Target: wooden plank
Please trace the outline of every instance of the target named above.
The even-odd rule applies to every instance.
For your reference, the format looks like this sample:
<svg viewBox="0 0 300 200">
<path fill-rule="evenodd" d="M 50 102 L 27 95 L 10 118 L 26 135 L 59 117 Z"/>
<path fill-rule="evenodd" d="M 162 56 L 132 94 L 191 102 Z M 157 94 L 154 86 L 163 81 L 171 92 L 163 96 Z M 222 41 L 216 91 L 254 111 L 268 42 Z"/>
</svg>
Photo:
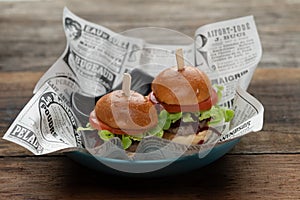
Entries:
<svg viewBox="0 0 300 200">
<path fill-rule="evenodd" d="M 6 72 L 7 73 L 1 72 L 0 75 L 0 137 L 2 138 L 4 134 L 10 125 L 18 114 L 30 99 L 33 95 L 32 92 L 34 87 L 36 83 L 42 75 L 44 73 L 38 72 L 12 72 L 14 73 Z M 2 139 L 0 139 L 0 156 L 7 155 L 32 155 L 32 153 L 20 146 Z"/>
<path fill-rule="evenodd" d="M 145 179 L 139 179 L 115 177 L 92 171 L 78 165 L 65 157 L 31 157 L 27 158 L 13 157 L 0 158 L 0 197 L 6 199 L 99 199 L 200 199 L 298 199 L 300 195 L 299 185 L 300 179 L 300 170 L 297 170 L 300 164 L 300 155 L 228 155 L 212 164 L 203 168 L 186 174 L 168 177 Z"/>
<path fill-rule="evenodd" d="M 233 149 L 232 153 L 285 153 L 287 152 L 300 153 L 300 129 L 299 125 L 300 117 L 300 111 L 299 107 L 300 97 L 300 70 L 295 68 L 286 68 L 274 69 L 258 68 L 255 72 L 254 76 L 249 88 L 249 92 L 255 96 L 264 106 L 265 110 L 264 125 L 263 130 L 257 133 L 252 133 L 242 138 L 241 142 Z"/>
<path fill-rule="evenodd" d="M 205 24 L 246 15 L 254 15 L 263 47 L 263 58 L 253 77 L 249 90 L 265 107 L 265 123 L 262 131 L 245 136 L 231 152 L 213 164 L 187 174 L 153 179 L 138 179 L 115 177 L 92 171 L 73 162 L 62 154 L 53 154 L 45 156 L 34 156 L 25 149 L 15 144 L 0 139 L 0 199 L 166 199 L 170 198 L 175 199 L 299 199 L 300 165 L 300 109 L 299 105 L 300 99 L 300 33 L 299 18 L 300 2 L 295 0 L 260 0 L 238 1 L 232 0 L 224 1 L 214 0 L 202 1 L 194 0 L 183 2 L 179 0 L 167 1 L 154 0 L 150 1 L 128 0 L 121 1 L 113 0 L 104 0 L 100 2 L 96 0 L 82 1 L 78 0 L 66 1 L 53 0 L 49 1 L 37 0 L 38 1 L 0 2 L 0 138 L 4 134 L 10 124 L 31 97 L 34 85 L 46 70 L 53 64 L 63 51 L 66 43 L 61 21 L 63 8 L 66 4 L 72 11 L 84 18 L 107 27 L 117 32 L 147 26 L 155 26 L 173 29 L 192 37 L 198 27 Z"/>
<path fill-rule="evenodd" d="M 205 1 L 199 1 L 195 0 L 182 3 L 180 0 L 175 0 L 171 2 L 162 2 L 157 0 L 149 1 L 126 0 L 122 1 L 110 0 L 101 1 L 91 0 L 83 2 L 79 0 L 67 2 L 56 0 L 51 1 L 17 2 L 0 2 L 0 25 L 1 29 L 0 34 L 0 70 L 5 71 L 45 71 L 57 58 L 63 52 L 66 43 L 61 22 L 63 6 L 68 6 L 73 12 L 90 21 L 100 24 L 118 32 L 138 27 L 153 26 L 168 28 L 179 31 L 192 37 L 196 29 L 202 25 L 223 20 L 242 16 L 251 15 L 255 16 L 256 21 L 264 52 L 260 66 L 269 67 L 300 67 L 300 59 L 298 55 L 300 51 L 300 27 L 294 25 L 298 23 L 300 6 L 299 1 L 281 0 L 266 0 L 262 1 L 254 0 L 237 2 L 233 0 L 221 2 L 217 0 Z"/>
</svg>

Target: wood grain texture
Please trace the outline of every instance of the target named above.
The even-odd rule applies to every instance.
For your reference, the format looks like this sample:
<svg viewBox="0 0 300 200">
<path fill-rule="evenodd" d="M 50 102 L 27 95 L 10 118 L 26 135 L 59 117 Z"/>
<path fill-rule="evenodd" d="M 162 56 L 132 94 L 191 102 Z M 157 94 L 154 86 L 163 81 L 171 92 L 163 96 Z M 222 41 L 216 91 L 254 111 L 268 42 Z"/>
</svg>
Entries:
<svg viewBox="0 0 300 200">
<path fill-rule="evenodd" d="M 0 191 L 1 199 L 73 199 L 174 199 L 281 199 L 298 199 L 300 195 L 300 170 L 294 170 L 300 166 L 300 155 L 227 155 L 218 161 L 204 168 L 185 174 L 171 177 L 167 177 L 148 179 L 139 179 L 116 177 L 94 172 L 80 166 L 65 157 L 33 157 L 23 158 L 17 157 L 4 159 L 0 157 L 0 182 L 6 184 L 1 184 Z"/>
<path fill-rule="evenodd" d="M 299 126 L 300 116 L 300 30 L 299 21 L 300 0 L 251 0 L 247 1 L 227 0 L 188 1 L 172 0 L 163 1 L 155 0 L 148 1 L 132 0 L 88 0 L 84 1 L 37 0 L 33 1 L 0 1 L 0 169 L 0 199 L 119 199 L 300 199 L 300 130 Z M 254 15 L 263 47 L 263 57 L 249 87 L 249 92 L 263 103 L 265 110 L 264 126 L 262 131 L 246 135 L 233 150 L 215 163 L 187 174 L 153 179 L 137 179 L 114 177 L 92 171 L 75 163 L 60 153 L 43 156 L 34 156 L 26 149 L 2 139 L 4 133 L 17 115 L 32 96 L 32 91 L 36 83 L 42 75 L 56 60 L 64 50 L 66 42 L 62 26 L 62 12 L 65 5 L 79 16 L 118 32 L 148 26 L 168 28 L 179 31 L 191 37 L 197 28 L 205 24 L 248 15 Z"/>
<path fill-rule="evenodd" d="M 0 34 L 0 70 L 5 71 L 44 71 L 50 67 L 63 51 L 66 44 L 62 26 L 62 11 L 64 6 L 67 6 L 76 14 L 90 21 L 100 24 L 118 32 L 139 27 L 151 26 L 168 28 L 179 31 L 192 37 L 196 29 L 202 25 L 223 20 L 249 15 L 254 15 L 262 43 L 264 53 L 260 66 L 267 67 L 300 67 L 300 60 L 299 56 L 300 48 L 300 29 L 298 25 L 300 5 L 300 2 L 295 0 L 259 0 L 241 1 L 231 0 L 225 1 L 215 0 L 201 1 L 195 0 L 183 2 L 179 0 L 165 1 L 153 0 L 149 1 L 129 0 L 120 1 L 114 0 L 105 0 L 101 1 L 93 0 L 88 0 L 83 2 L 79 0 L 66 1 L 54 0 L 48 1 L 20 2 L 0 2 L 0 25 L 1 29 Z"/>
<path fill-rule="evenodd" d="M 299 124 L 300 118 L 300 110 L 299 106 L 300 98 L 300 72 L 298 68 L 280 68 L 276 69 L 258 68 L 255 73 L 249 88 L 249 92 L 263 103 L 265 109 L 264 124 L 263 130 L 257 133 L 252 133 L 246 136 L 241 140 L 240 144 L 236 146 L 232 152 L 239 153 L 284 153 L 288 152 L 293 153 L 300 153 L 300 128 Z"/>
</svg>

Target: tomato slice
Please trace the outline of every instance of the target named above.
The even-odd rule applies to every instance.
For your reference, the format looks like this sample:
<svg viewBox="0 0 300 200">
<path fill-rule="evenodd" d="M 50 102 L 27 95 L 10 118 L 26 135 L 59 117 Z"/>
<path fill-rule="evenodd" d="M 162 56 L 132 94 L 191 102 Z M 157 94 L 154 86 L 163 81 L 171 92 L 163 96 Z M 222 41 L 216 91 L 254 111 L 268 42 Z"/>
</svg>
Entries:
<svg viewBox="0 0 300 200">
<path fill-rule="evenodd" d="M 211 97 L 202 102 L 201 102 L 197 105 L 177 105 L 173 104 L 159 103 L 154 94 L 153 93 L 153 92 L 150 93 L 149 98 L 154 104 L 161 104 L 161 105 L 164 109 L 170 113 L 187 112 L 192 112 L 203 111 L 211 109 L 211 107 L 217 103 L 218 99 L 218 97 L 216 92 L 213 88 L 212 90 Z"/>
<path fill-rule="evenodd" d="M 103 122 L 98 119 L 96 115 L 95 110 L 94 110 L 90 113 L 89 120 L 89 121 L 92 127 L 98 130 L 107 130 L 114 134 L 125 135 L 123 134 L 131 135 L 135 135 L 140 134 L 144 132 L 144 130 L 122 130 L 117 128 L 113 128 Z"/>
</svg>

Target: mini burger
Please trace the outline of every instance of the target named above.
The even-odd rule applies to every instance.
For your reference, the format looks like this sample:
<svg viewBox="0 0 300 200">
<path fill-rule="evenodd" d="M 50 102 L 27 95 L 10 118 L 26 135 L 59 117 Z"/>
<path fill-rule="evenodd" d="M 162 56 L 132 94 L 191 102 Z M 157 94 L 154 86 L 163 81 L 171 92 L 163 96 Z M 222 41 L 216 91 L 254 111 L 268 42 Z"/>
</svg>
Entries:
<svg viewBox="0 0 300 200">
<path fill-rule="evenodd" d="M 207 75 L 196 67 L 190 66 L 184 66 L 182 58 L 182 51 L 180 56 L 176 55 L 178 66 L 168 68 L 164 70 L 156 76 L 152 83 L 152 91 L 149 96 L 152 102 L 162 107 L 158 118 L 165 118 L 164 133 L 164 138 L 167 138 L 175 142 L 186 144 L 202 144 L 209 138 L 207 129 L 215 130 L 213 126 L 228 122 L 233 118 L 233 111 L 229 109 L 216 105 L 221 97 L 223 88 L 216 86 L 216 91 L 212 86 L 210 81 Z"/>
<path fill-rule="evenodd" d="M 157 130 L 158 119 L 158 115 L 154 105 L 148 98 L 136 92 L 129 89 L 128 82 L 127 86 L 127 90 L 123 83 L 123 89 L 114 91 L 105 95 L 98 100 L 93 111 L 91 113 L 89 119 L 90 127 L 98 130 L 98 134 L 103 141 L 106 141 L 114 137 L 118 137 L 121 139 L 124 149 L 128 149 L 130 151 L 134 151 L 139 141 L 146 136 L 151 135 L 162 136 L 162 130 Z"/>
</svg>

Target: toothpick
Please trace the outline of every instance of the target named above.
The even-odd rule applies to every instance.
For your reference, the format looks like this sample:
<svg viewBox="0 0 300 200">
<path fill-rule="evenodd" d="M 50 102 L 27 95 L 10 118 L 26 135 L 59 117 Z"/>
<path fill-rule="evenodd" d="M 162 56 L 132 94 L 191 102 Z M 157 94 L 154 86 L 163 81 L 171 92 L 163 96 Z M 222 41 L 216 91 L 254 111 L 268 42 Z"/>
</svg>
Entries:
<svg viewBox="0 0 300 200">
<path fill-rule="evenodd" d="M 124 94 L 128 97 L 130 96 L 131 79 L 131 75 L 127 73 L 124 73 L 123 77 L 122 90 Z"/>
<path fill-rule="evenodd" d="M 178 71 L 180 71 L 184 69 L 184 65 L 183 52 L 181 48 L 179 49 L 177 49 L 176 52 L 176 59 L 177 63 Z"/>
</svg>

